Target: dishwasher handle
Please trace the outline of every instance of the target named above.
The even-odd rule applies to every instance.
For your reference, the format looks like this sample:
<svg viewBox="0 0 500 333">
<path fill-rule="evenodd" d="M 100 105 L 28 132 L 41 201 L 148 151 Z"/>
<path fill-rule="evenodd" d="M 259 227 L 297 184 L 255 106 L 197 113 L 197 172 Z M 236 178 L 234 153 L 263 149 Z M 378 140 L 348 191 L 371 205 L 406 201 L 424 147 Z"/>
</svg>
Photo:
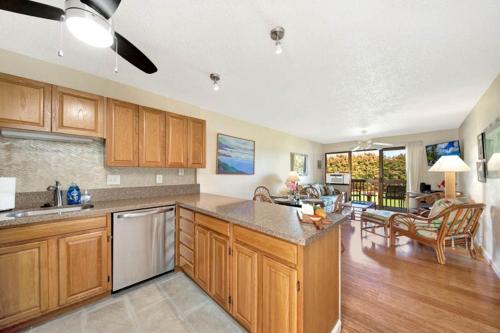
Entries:
<svg viewBox="0 0 500 333">
<path fill-rule="evenodd" d="M 172 211 L 176 208 L 172 207 L 165 207 L 163 208 L 158 208 L 140 211 L 134 212 L 127 212 L 121 213 L 116 216 L 118 218 L 132 218 L 141 217 Z"/>
</svg>

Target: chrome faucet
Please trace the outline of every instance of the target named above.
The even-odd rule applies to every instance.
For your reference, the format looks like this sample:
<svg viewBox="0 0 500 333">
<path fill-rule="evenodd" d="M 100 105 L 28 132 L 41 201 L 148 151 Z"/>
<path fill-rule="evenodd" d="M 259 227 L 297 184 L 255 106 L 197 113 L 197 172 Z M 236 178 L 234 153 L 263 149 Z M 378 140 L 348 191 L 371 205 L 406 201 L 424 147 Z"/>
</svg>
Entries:
<svg viewBox="0 0 500 333">
<path fill-rule="evenodd" d="M 59 207 L 63 206 L 62 191 L 62 187 L 60 182 L 56 180 L 55 185 L 56 186 L 52 185 L 47 187 L 47 191 L 53 191 L 54 193 L 53 206 Z"/>
</svg>

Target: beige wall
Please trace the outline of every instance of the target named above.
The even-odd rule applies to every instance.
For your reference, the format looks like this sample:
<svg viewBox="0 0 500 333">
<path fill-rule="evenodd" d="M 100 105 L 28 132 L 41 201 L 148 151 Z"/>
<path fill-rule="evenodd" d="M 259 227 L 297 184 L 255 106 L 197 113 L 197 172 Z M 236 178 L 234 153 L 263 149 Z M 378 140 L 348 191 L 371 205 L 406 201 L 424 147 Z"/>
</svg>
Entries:
<svg viewBox="0 0 500 333">
<path fill-rule="evenodd" d="M 478 182 L 477 177 L 476 161 L 478 160 L 478 155 L 477 136 L 487 128 L 495 119 L 500 117 L 500 74 L 484 94 L 459 128 L 460 139 L 464 142 L 465 149 L 464 158 L 466 163 L 471 167 L 472 171 L 467 173 L 461 174 L 461 179 L 464 186 L 464 190 L 477 202 L 481 202 L 487 204 L 487 208 L 483 215 L 478 235 L 478 242 L 483 246 L 486 256 L 491 259 L 498 275 L 500 275 L 500 178 L 488 178 L 486 183 Z"/>
<path fill-rule="evenodd" d="M 425 145 L 440 143 L 452 140 L 455 140 L 459 138 L 458 129 L 451 129 L 449 130 L 437 131 L 422 133 L 378 138 L 374 138 L 374 142 L 380 142 L 391 143 L 394 147 L 403 146 L 410 142 L 421 141 L 425 147 Z M 357 141 L 352 141 L 348 142 L 343 142 L 324 145 L 324 152 L 326 153 L 331 152 L 346 151 L 350 150 L 357 145 Z M 437 184 L 445 177 L 440 173 L 432 173 L 425 170 L 422 181 L 432 185 L 432 189 L 437 189 Z M 457 187 L 460 191 L 461 185 L 459 180 Z M 423 165 L 427 165 L 425 161 L 422 161 Z M 462 141 L 461 144 L 463 146 Z"/>
<path fill-rule="evenodd" d="M 207 123 L 207 168 L 198 170 L 198 181 L 202 187 L 200 191 L 246 198 L 250 198 L 255 187 L 260 184 L 269 186 L 273 192 L 278 191 L 288 174 L 290 166 L 290 152 L 304 153 L 309 155 L 310 175 L 302 178 L 302 182 L 311 182 L 322 178 L 323 171 L 316 168 L 316 160 L 322 159 L 322 145 L 277 131 L 248 123 L 197 107 L 193 105 L 168 98 L 129 86 L 57 65 L 6 51 L 0 49 L 0 72 L 11 74 L 51 83 L 127 101 L 151 107 L 205 119 Z M 255 175 L 251 176 L 221 175 L 215 175 L 216 136 L 217 132 L 254 140 L 256 144 L 256 160 Z"/>
</svg>

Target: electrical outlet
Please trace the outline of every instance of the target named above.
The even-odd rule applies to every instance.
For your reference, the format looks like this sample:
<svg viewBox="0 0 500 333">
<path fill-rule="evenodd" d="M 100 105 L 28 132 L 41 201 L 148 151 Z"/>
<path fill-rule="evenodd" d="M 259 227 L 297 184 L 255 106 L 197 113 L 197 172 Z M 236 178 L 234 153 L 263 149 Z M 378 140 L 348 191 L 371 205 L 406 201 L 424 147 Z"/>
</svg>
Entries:
<svg viewBox="0 0 500 333">
<path fill-rule="evenodd" d="M 107 185 L 120 185 L 121 180 L 120 179 L 120 175 L 107 175 Z"/>
<path fill-rule="evenodd" d="M 179 169 L 178 170 L 178 175 L 180 176 L 184 176 L 184 170 L 185 169 L 181 168 Z"/>
<path fill-rule="evenodd" d="M 163 183 L 163 175 L 159 174 L 160 175 L 156 175 L 156 183 L 159 184 Z"/>
</svg>

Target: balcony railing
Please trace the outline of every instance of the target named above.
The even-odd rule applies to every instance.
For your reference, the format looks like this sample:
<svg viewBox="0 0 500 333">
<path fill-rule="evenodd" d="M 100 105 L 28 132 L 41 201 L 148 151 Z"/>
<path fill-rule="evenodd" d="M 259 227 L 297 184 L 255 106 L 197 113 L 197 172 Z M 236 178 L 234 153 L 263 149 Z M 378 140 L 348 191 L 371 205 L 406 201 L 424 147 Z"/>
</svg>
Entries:
<svg viewBox="0 0 500 333">
<path fill-rule="evenodd" d="M 405 209 L 407 205 L 406 200 L 406 180 L 384 180 L 381 184 L 378 179 L 352 179 L 351 184 L 351 200 L 356 201 L 373 202 L 381 209 Z M 382 202 L 379 201 L 380 195 L 382 198 Z"/>
</svg>

